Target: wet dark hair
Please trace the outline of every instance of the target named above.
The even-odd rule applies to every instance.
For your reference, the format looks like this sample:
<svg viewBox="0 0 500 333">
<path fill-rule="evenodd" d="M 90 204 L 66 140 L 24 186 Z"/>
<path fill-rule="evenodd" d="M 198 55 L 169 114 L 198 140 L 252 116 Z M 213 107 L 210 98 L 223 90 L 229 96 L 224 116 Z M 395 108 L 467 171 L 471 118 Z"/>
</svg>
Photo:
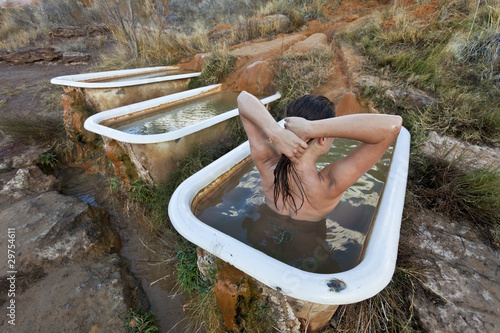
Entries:
<svg viewBox="0 0 500 333">
<path fill-rule="evenodd" d="M 277 209 L 278 196 L 282 196 L 283 205 L 293 207 L 295 214 L 302 207 L 307 196 L 301 182 L 300 177 L 295 168 L 295 166 L 287 156 L 281 155 L 280 159 L 274 171 L 274 202 Z M 335 117 L 335 106 L 329 99 L 323 96 L 315 95 L 304 95 L 291 102 L 287 108 L 286 113 L 286 117 L 301 117 L 310 120 L 318 120 Z M 302 202 L 298 208 L 293 196 L 294 194 L 300 197 Z M 292 181 L 297 185 L 298 193 L 292 192 Z"/>
</svg>

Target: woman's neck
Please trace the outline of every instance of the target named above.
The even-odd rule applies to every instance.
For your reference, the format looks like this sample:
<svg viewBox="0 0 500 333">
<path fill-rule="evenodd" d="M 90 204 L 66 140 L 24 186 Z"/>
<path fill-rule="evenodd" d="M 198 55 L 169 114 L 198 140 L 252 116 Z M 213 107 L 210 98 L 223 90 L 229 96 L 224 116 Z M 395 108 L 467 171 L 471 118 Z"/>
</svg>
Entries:
<svg viewBox="0 0 500 333">
<path fill-rule="evenodd" d="M 299 158 L 300 164 L 296 164 L 296 170 L 305 171 L 313 170 L 317 170 L 316 165 L 316 163 L 318 159 L 321 154 L 313 147 L 311 147 L 305 151 L 303 155 Z"/>
</svg>

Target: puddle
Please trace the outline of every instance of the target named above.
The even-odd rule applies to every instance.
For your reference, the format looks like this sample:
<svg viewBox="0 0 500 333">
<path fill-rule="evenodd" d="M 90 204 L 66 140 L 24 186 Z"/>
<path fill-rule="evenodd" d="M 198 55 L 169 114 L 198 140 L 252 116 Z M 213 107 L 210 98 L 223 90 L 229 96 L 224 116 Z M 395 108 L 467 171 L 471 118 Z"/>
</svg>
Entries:
<svg viewBox="0 0 500 333">
<path fill-rule="evenodd" d="M 106 209 L 109 213 L 111 225 L 120 235 L 122 242 L 121 256 L 127 260 L 135 277 L 139 279 L 149 301 L 153 312 L 157 316 L 160 327 L 160 332 L 171 332 L 184 331 L 187 321 L 183 311 L 183 306 L 186 302 L 185 296 L 176 293 L 175 269 L 173 261 L 167 262 L 168 258 L 163 254 L 165 246 L 162 241 L 148 231 L 146 226 L 142 225 L 137 218 L 125 216 L 113 211 L 110 198 L 107 193 L 106 182 L 103 176 L 96 174 L 88 174 L 81 168 L 68 168 L 59 173 L 58 178 L 63 183 L 61 193 L 65 195 L 74 196 L 91 205 Z"/>
</svg>

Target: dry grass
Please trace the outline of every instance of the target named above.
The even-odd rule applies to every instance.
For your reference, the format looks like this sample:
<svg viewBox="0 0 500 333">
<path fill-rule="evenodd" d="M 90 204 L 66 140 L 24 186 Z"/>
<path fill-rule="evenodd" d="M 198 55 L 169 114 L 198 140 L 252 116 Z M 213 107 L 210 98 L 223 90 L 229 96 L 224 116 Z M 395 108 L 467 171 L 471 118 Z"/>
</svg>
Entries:
<svg viewBox="0 0 500 333">
<path fill-rule="evenodd" d="M 260 14 L 282 14 L 288 16 L 291 21 L 291 25 L 292 29 L 296 29 L 303 25 L 306 22 L 313 20 L 321 20 L 325 18 L 323 9 L 329 2 L 325 0 L 274 0 L 266 3 L 260 10 Z"/>
<path fill-rule="evenodd" d="M 231 35 L 229 40 L 229 44 L 234 44 L 263 37 L 273 37 L 280 33 L 286 33 L 295 30 L 294 22 L 286 16 L 268 16 L 266 17 L 257 17 L 242 21 L 237 24 L 233 24 L 231 31 Z"/>
<path fill-rule="evenodd" d="M 424 23 L 400 7 L 393 7 L 387 11 L 381 13 L 368 25 L 357 31 L 351 33 L 348 37 L 353 43 L 359 35 L 363 36 L 359 45 L 362 49 L 391 79 L 398 78 L 406 84 L 416 86 L 437 96 L 439 103 L 432 108 L 424 110 L 398 110 L 418 127 L 422 127 L 469 142 L 478 144 L 496 145 L 500 144 L 498 133 L 500 128 L 500 17 L 500 0 L 479 1 L 464 1 L 443 2 L 433 19 Z"/>
<path fill-rule="evenodd" d="M 180 27 L 184 31 L 192 31 L 197 28 L 201 28 L 208 31 L 214 28 L 217 24 L 241 21 L 245 20 L 255 15 L 261 6 L 268 1 L 262 0 L 247 1 L 243 0 L 217 0 L 213 1 L 201 0 L 171 0 L 169 6 L 169 15 L 168 19 L 170 24 Z"/>
<path fill-rule="evenodd" d="M 367 300 L 353 304 L 340 306 L 331 321 L 333 328 L 328 328 L 321 331 L 322 333 L 333 332 L 370 332 L 374 333 L 383 332 L 423 332 L 419 325 L 414 313 L 412 301 L 416 291 L 416 287 L 420 282 L 418 276 L 418 272 L 411 268 L 398 266 L 391 282 L 385 289 L 375 296 Z"/>
<path fill-rule="evenodd" d="M 187 309 L 190 320 L 187 326 L 187 330 L 190 332 L 198 332 L 217 333 L 225 331 L 221 313 L 216 301 L 213 288 L 207 288 L 204 292 L 197 294 L 195 298 L 191 302 L 187 304 Z"/>
<path fill-rule="evenodd" d="M 316 88 L 322 85 L 330 76 L 332 72 L 333 51 L 322 49 L 318 49 L 305 54 L 291 55 L 285 55 L 277 57 L 276 62 L 276 77 L 275 79 L 276 85 L 282 96 L 278 103 L 278 113 L 283 114 L 286 107 L 289 103 L 299 97 L 312 92 Z"/>
<path fill-rule="evenodd" d="M 106 22 L 116 42 L 115 50 L 111 54 L 102 57 L 102 63 L 98 69 L 103 70 L 121 68 L 130 68 L 161 65 L 171 65 L 186 57 L 192 56 L 197 53 L 206 52 L 209 48 L 209 44 L 206 31 L 198 30 L 189 35 L 167 25 L 167 18 L 164 14 L 167 10 L 161 1 L 147 0 L 140 3 L 135 0 L 129 1 L 130 7 L 110 0 L 101 0 L 100 5 L 106 18 Z"/>
<path fill-rule="evenodd" d="M 4 133 L 13 137 L 15 140 L 26 143 L 39 143 L 51 145 L 64 138 L 66 134 L 65 133 L 63 121 L 60 117 L 56 117 L 43 115 L 35 115 L 31 117 L 17 116 L 0 116 L 0 130 Z"/>
<path fill-rule="evenodd" d="M 51 28 L 61 26 L 81 26 L 90 25 L 102 23 L 101 14 L 97 6 L 86 7 L 80 2 L 76 0 L 40 0 L 37 5 L 32 5 L 20 8 L 14 8 L 2 9 L 0 12 L 0 49 L 14 49 L 28 45 L 33 42 L 47 37 Z"/>
<path fill-rule="evenodd" d="M 0 16 L 1 20 L 0 25 L 0 49 L 14 49 L 21 46 L 27 45 L 29 42 L 37 37 L 36 30 L 36 22 L 31 7 L 26 8 L 28 9 L 17 9 L 13 8 L 3 9 L 0 12 Z"/>
<path fill-rule="evenodd" d="M 268 2 L 266 6 L 264 1 L 233 1 L 229 4 L 227 0 L 209 1 L 171 1 L 167 8 L 161 1 L 145 0 L 138 6 L 138 0 L 132 0 L 129 6 L 118 5 L 110 0 L 101 0 L 101 7 L 107 18 L 107 24 L 114 36 L 117 43 L 116 49 L 111 57 L 103 57 L 104 66 L 99 69 L 121 68 L 125 65 L 129 67 L 136 67 L 173 64 L 184 58 L 193 56 L 198 53 L 210 53 L 224 47 L 224 42 L 229 45 L 247 40 L 274 35 L 278 33 L 293 31 L 307 21 L 322 16 L 321 5 L 325 1 L 300 1 L 296 0 Z M 209 39 L 209 32 L 219 23 L 232 23 L 232 27 L 230 37 L 219 40 Z M 279 20 L 268 20 L 251 18 L 258 13 L 267 14 L 283 14 L 290 18 L 289 24 Z M 168 11 L 168 15 L 163 14 Z"/>
<path fill-rule="evenodd" d="M 500 173 L 498 167 L 487 166 L 477 170 L 471 170 L 467 167 L 470 161 L 466 158 L 461 156 L 446 162 L 443 158 L 425 156 L 416 149 L 411 160 L 409 177 L 410 181 L 408 189 L 423 207 L 434 210 L 456 219 L 465 218 L 476 223 L 481 228 L 485 230 L 492 244 L 500 240 L 495 238 L 496 230 L 500 230 Z"/>
<path fill-rule="evenodd" d="M 201 75 L 190 82 L 190 87 L 192 88 L 204 86 L 219 83 L 224 76 L 232 72 L 235 67 L 236 61 L 236 56 L 232 55 L 227 47 L 225 45 L 220 48 L 215 50 L 208 56 L 203 60 L 203 63 Z"/>
</svg>

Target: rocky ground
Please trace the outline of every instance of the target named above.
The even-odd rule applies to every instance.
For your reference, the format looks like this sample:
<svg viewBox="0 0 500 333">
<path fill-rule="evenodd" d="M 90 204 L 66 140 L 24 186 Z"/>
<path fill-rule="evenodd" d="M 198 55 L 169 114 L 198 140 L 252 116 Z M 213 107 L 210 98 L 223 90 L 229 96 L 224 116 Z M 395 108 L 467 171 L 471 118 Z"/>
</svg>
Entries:
<svg viewBox="0 0 500 333">
<path fill-rule="evenodd" d="M 152 293 L 147 293 L 148 284 L 142 283 L 121 249 L 120 223 L 111 223 L 109 211 L 83 202 L 73 196 L 61 194 L 61 180 L 43 173 L 36 165 L 37 157 L 50 148 L 33 143 L 29 145 L 19 144 L 0 132 L 0 257 L 0 305 L 5 310 L 14 299 L 15 309 L 0 317 L 1 332 L 36 331 L 53 333 L 56 326 L 60 332 L 125 332 L 125 317 L 130 307 L 147 306 Z M 453 221 L 437 213 L 421 209 L 402 222 L 401 247 L 410 261 L 419 267 L 417 293 L 412 301 L 416 314 L 424 329 L 430 332 L 500 332 L 500 255 L 483 241 L 477 228 L 468 220 Z M 262 83 L 268 70 L 266 63 L 274 55 L 283 51 L 283 47 L 309 48 L 321 45 L 328 47 L 339 31 L 352 28 L 370 12 L 370 8 L 361 7 L 355 14 L 347 10 L 328 25 L 311 25 L 308 31 L 277 40 L 241 44 L 236 51 L 240 60 L 234 75 L 225 80 L 228 86 L 249 89 L 261 89 L 256 82 Z M 56 76 L 83 72 L 91 65 L 83 62 L 71 65 L 59 60 L 54 63 L 46 60 L 22 65 L 0 62 L 0 99 L 5 100 L 0 108 L 1 113 L 28 115 L 45 111 L 38 97 L 39 86 Z M 363 74 L 363 59 L 350 47 L 337 43 L 334 50 L 336 57 L 334 65 L 336 72 L 329 84 L 318 91 L 337 102 L 347 91 L 356 94 L 358 86 L 382 83 L 379 79 Z M 402 94 L 415 103 L 431 103 L 432 99 L 423 92 L 391 90 L 391 82 L 382 82 L 394 97 Z M 182 302 L 170 303 L 175 308 L 170 315 L 175 319 L 162 325 L 162 331 L 169 331 L 182 317 Z M 15 263 L 8 261 L 8 247 L 15 236 Z M 481 156 L 490 155 L 489 161 L 498 161 L 498 150 L 491 150 Z M 439 139 L 434 138 L 431 147 L 439 146 Z M 156 310 L 158 316 L 167 316 L 163 310 Z M 171 332 L 183 331 L 178 325 Z M 15 297 L 9 293 L 14 285 Z M 15 327 L 10 324 L 9 320 L 15 320 Z M 315 36 L 307 41 L 307 36 Z"/>
<path fill-rule="evenodd" d="M 80 168 L 61 169 L 53 175 L 45 175 L 37 165 L 38 156 L 50 150 L 50 145 L 20 142 L 0 131 L 0 255 L 3 259 L 0 265 L 0 304 L 6 307 L 15 302 L 11 309 L 5 309 L 0 320 L 0 332 L 127 332 L 126 319 L 131 309 L 150 309 L 163 315 L 159 322 L 166 331 L 174 326 L 181 330 L 185 325 L 182 296 L 175 297 L 175 274 L 171 265 L 158 265 L 164 258 L 152 251 L 157 248 L 157 240 L 136 218 L 125 215 L 108 196 L 106 177 L 91 178 Z M 78 61 L 71 64 L 59 58 L 41 59 L 37 56 L 30 57 L 28 63 L 19 64 L 15 61 L 0 61 L 0 99 L 2 103 L 1 116 L 29 117 L 34 114 L 57 113 L 62 118 L 62 110 L 56 111 L 44 103 L 45 92 L 56 89 L 61 94 L 62 89 L 49 83 L 52 77 L 85 72 L 97 58 L 94 49 L 87 62 Z M 77 177 L 84 177 L 78 182 L 84 184 L 84 188 L 75 190 Z M 80 194 L 88 192 L 99 198 L 81 198 Z M 9 253 L 15 253 L 15 258 L 8 262 Z M 32 48 L 32 54 L 37 54 L 39 48 Z"/>
</svg>

